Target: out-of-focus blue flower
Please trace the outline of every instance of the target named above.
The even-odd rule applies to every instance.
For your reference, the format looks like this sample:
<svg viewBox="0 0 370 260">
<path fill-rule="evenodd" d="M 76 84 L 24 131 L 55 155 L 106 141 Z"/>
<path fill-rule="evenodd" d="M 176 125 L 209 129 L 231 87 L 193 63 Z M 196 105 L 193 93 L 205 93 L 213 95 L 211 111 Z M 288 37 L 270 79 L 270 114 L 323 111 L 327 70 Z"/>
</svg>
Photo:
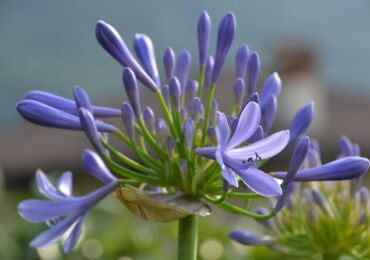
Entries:
<svg viewBox="0 0 370 260">
<path fill-rule="evenodd" d="M 58 242 L 67 231 L 72 228 L 73 229 L 64 243 L 64 251 L 67 252 L 71 251 L 77 242 L 81 233 L 82 223 L 88 211 L 96 205 L 101 200 L 113 191 L 116 187 L 116 182 L 115 178 L 99 189 L 85 196 L 78 197 L 72 196 L 72 174 L 69 172 L 64 173 L 59 179 L 57 188 L 53 186 L 45 174 L 39 170 L 36 174 L 36 179 L 39 191 L 50 200 L 29 199 L 20 203 L 18 209 L 19 214 L 25 219 L 32 222 L 49 222 L 50 228 L 40 234 L 31 242 L 31 246 L 38 248 L 43 247 Z M 98 161 L 93 162 L 97 165 L 104 165 L 99 156 L 97 156 L 93 159 Z M 95 174 L 103 176 L 107 173 L 95 171 Z M 91 163 L 88 159 L 86 162 Z M 103 177 L 99 177 L 101 180 Z"/>
<path fill-rule="evenodd" d="M 122 77 L 125 89 L 130 103 L 133 109 L 134 113 L 137 118 L 141 118 L 141 108 L 139 92 L 135 75 L 131 69 L 129 68 L 125 68 L 123 72 L 123 76 Z"/>
<path fill-rule="evenodd" d="M 313 119 L 314 110 L 314 103 L 309 103 L 298 110 L 298 111 L 294 117 L 289 128 L 289 129 L 291 133 L 290 143 L 294 142 L 307 130 L 311 123 Z"/>
<path fill-rule="evenodd" d="M 164 54 L 163 59 L 164 66 L 166 77 L 168 81 L 174 76 L 174 72 L 176 60 L 176 57 L 174 52 L 172 48 L 170 47 L 168 48 L 167 48 Z"/>
<path fill-rule="evenodd" d="M 154 48 L 153 44 L 151 40 L 147 35 L 143 34 L 136 34 L 135 36 L 134 45 L 135 51 L 149 76 L 153 79 L 157 86 L 160 86 L 160 79 L 156 61 Z"/>
<path fill-rule="evenodd" d="M 158 88 L 158 87 L 155 83 L 149 76 L 142 68 L 136 60 L 119 34 L 114 27 L 107 23 L 103 21 L 98 21 L 95 32 L 96 33 L 96 37 L 101 46 L 114 58 L 119 62 L 122 66 L 131 68 L 139 80 L 150 89 L 155 92 Z"/>
<path fill-rule="evenodd" d="M 263 237 L 251 232 L 242 230 L 235 230 L 231 232 L 230 232 L 229 236 L 234 240 L 235 240 L 242 244 L 247 245 L 268 245 L 272 244 L 272 240 L 267 236 Z"/>
<path fill-rule="evenodd" d="M 24 98 L 26 100 L 34 100 L 44 104 L 55 108 L 71 114 L 78 115 L 78 107 L 75 101 L 53 94 L 44 91 L 36 90 L 31 91 L 27 92 Z M 99 117 L 113 117 L 120 116 L 120 110 L 118 109 L 111 108 L 99 106 L 92 106 L 94 116 Z"/>
<path fill-rule="evenodd" d="M 252 166 L 259 158 L 263 159 L 267 159 L 274 156 L 282 151 L 286 146 L 289 140 L 289 131 L 281 131 L 253 143 L 240 148 L 235 148 L 251 137 L 255 132 L 258 126 L 261 116 L 259 107 L 255 102 L 250 102 L 243 110 L 241 114 L 235 132 L 229 140 L 230 129 L 226 117 L 223 113 L 219 113 L 217 125 L 217 137 L 219 145 L 216 147 L 209 147 L 197 148 L 195 151 L 198 155 L 217 160 L 221 168 L 222 174 L 225 180 L 231 185 L 237 187 L 238 183 L 234 171 L 250 189 L 257 193 L 267 197 L 281 196 L 282 191 L 278 183 L 270 176 Z"/>
<path fill-rule="evenodd" d="M 246 83 L 247 97 L 249 97 L 255 92 L 260 70 L 260 62 L 258 54 L 259 53 L 253 52 L 248 60 L 247 67 L 246 79 Z"/>
<path fill-rule="evenodd" d="M 55 108 L 43 103 L 34 100 L 28 99 L 20 101 L 17 105 L 17 109 L 20 114 L 27 120 L 33 123 L 44 126 L 57 128 L 70 129 L 81 130 L 82 128 L 79 117 L 75 115 L 71 114 Z M 98 131 L 105 132 L 112 132 L 116 129 L 114 126 L 104 123 L 100 121 L 96 121 L 96 126 Z"/>
<path fill-rule="evenodd" d="M 249 56 L 249 49 L 247 45 L 242 45 L 237 51 L 235 57 L 235 74 L 236 78 L 241 78 L 244 80 L 246 75 L 248 58 Z"/>
<path fill-rule="evenodd" d="M 314 140 L 311 145 L 305 160 L 302 165 L 301 169 L 295 175 L 292 180 L 295 181 L 305 182 L 312 181 L 329 181 L 344 180 L 353 179 L 359 177 L 365 173 L 369 168 L 369 159 L 358 156 L 353 156 L 339 157 L 339 159 L 330 162 L 325 164 L 321 165 L 321 161 L 319 147 L 315 140 Z M 273 176 L 280 179 L 284 179 L 288 174 L 287 172 L 275 172 Z M 343 137 L 340 142 L 343 143 Z M 342 148 L 340 153 L 343 153 Z"/>
<path fill-rule="evenodd" d="M 220 23 L 218 30 L 217 39 L 215 58 L 215 60 L 212 74 L 211 83 L 216 83 L 224 65 L 226 57 L 228 53 L 235 35 L 236 25 L 236 21 L 234 13 L 229 13 L 225 15 Z"/>
<path fill-rule="evenodd" d="M 203 11 L 199 19 L 198 24 L 197 31 L 198 37 L 198 41 L 199 59 L 200 65 L 205 65 L 208 53 L 209 42 L 210 38 L 211 26 L 211 20 L 207 12 Z"/>
<path fill-rule="evenodd" d="M 181 88 L 182 92 L 183 92 L 187 81 L 189 76 L 189 73 L 191 65 L 191 56 L 189 51 L 185 50 L 186 51 L 181 52 L 178 57 L 176 67 L 176 75 L 179 81 Z"/>
</svg>

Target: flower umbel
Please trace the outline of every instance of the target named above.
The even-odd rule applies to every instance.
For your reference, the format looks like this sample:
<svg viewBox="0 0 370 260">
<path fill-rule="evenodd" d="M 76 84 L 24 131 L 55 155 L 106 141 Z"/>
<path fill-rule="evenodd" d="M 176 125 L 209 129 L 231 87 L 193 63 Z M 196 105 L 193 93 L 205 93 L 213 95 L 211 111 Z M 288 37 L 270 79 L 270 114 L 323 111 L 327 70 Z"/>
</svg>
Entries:
<svg viewBox="0 0 370 260">
<path fill-rule="evenodd" d="M 96 203 L 113 191 L 126 207 L 139 217 L 157 221 L 169 221 L 180 220 L 180 230 L 185 242 L 179 245 L 179 259 L 194 259 L 196 250 L 196 217 L 210 215 L 210 203 L 230 212 L 265 221 L 275 215 L 287 201 L 292 189 L 292 181 L 348 179 L 360 176 L 369 166 L 366 158 L 348 157 L 320 167 L 307 170 L 298 170 L 309 144 L 309 138 L 300 139 L 311 123 L 313 115 L 313 102 L 298 111 L 288 129 L 270 134 L 277 110 L 277 100 L 281 90 L 281 81 L 277 73 L 270 74 L 264 84 L 260 95 L 257 91 L 260 72 L 260 61 L 258 53 L 250 51 L 247 45 L 241 45 L 235 56 L 235 79 L 228 87 L 234 91 L 235 98 L 231 103 L 227 114 L 220 111 L 214 95 L 236 32 L 236 19 L 233 13 L 225 14 L 218 28 L 215 56 L 211 56 L 208 52 L 211 35 L 211 20 L 207 13 L 203 12 L 198 23 L 199 73 L 196 80 L 191 77 L 192 57 L 187 49 L 176 55 L 172 48 L 167 48 L 163 58 L 165 79 L 161 79 L 155 56 L 154 44 L 148 35 L 135 34 L 134 48 L 138 62 L 116 29 L 105 21 L 99 21 L 96 26 L 96 37 L 99 43 L 123 68 L 122 80 L 129 102 L 124 102 L 121 108 L 110 108 L 93 105 L 82 87 L 74 87 L 74 101 L 41 91 L 31 91 L 17 105 L 18 112 L 27 120 L 33 123 L 49 127 L 78 130 L 82 129 L 98 153 L 85 151 L 83 157 L 84 165 L 87 171 L 105 183 L 103 187 L 85 196 L 75 197 L 71 195 L 71 174 L 62 175 L 58 190 L 52 186 L 44 174 L 37 172 L 39 190 L 52 201 L 33 200 L 22 202 L 19 207 L 20 214 L 27 220 L 38 222 L 52 221 L 52 227 L 37 237 L 31 244 L 36 247 L 55 242 L 72 226 L 73 231 L 65 243 L 65 251 L 70 251 L 77 241 L 85 215 Z M 267 163 L 270 158 L 276 156 L 290 145 L 296 145 L 288 171 L 270 174 Z M 229 197 L 246 201 L 262 197 L 276 197 L 277 205 L 274 209 L 256 212 L 229 202 Z M 141 108 L 140 83 L 151 90 L 162 111 L 156 115 L 151 107 Z M 130 158 L 109 142 L 108 134 L 119 138 L 134 155 Z M 122 127 L 104 123 L 101 117 L 121 117 L 126 132 L 121 131 Z M 357 149 L 350 149 L 344 139 L 343 144 L 343 154 L 352 153 Z M 236 192 L 240 182 L 247 185 Z M 274 177 L 284 179 L 283 184 L 279 184 Z M 242 238 L 249 235 L 237 233 L 236 237 Z M 255 237 L 250 237 L 254 244 L 260 241 Z M 341 173 L 334 176 L 333 170 Z M 261 239 L 266 245 L 271 242 Z"/>
</svg>

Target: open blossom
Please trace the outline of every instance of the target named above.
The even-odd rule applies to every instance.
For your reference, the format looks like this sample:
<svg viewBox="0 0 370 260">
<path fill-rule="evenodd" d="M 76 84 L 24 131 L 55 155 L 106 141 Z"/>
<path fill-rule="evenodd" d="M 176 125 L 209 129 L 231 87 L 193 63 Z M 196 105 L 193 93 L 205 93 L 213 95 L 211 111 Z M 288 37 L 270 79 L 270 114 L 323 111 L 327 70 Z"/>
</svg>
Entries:
<svg viewBox="0 0 370 260">
<path fill-rule="evenodd" d="M 250 102 L 245 107 L 241 113 L 239 120 L 234 133 L 229 139 L 230 129 L 225 114 L 219 112 L 217 123 L 217 137 L 218 143 L 217 147 L 206 147 L 198 148 L 194 151 L 199 155 L 216 160 L 220 166 L 223 177 L 229 184 L 238 187 L 238 181 L 235 175 L 235 172 L 249 188 L 259 194 L 269 197 L 280 196 L 282 192 L 279 184 L 271 177 L 257 168 L 253 167 L 253 163 L 261 159 L 268 159 L 279 153 L 285 148 L 289 141 L 289 130 L 281 131 L 253 143 L 237 148 L 235 148 L 248 140 L 255 132 L 259 124 L 261 116 L 259 106 L 254 102 Z"/>
<path fill-rule="evenodd" d="M 99 157 L 91 151 L 86 150 L 83 156 L 83 160 L 87 169 L 95 176 L 106 183 L 104 186 L 89 194 L 79 197 L 72 196 L 72 172 L 66 172 L 57 180 L 57 188 L 51 183 L 46 175 L 39 169 L 36 173 L 36 180 L 39 192 L 49 200 L 30 199 L 20 203 L 18 209 L 20 215 L 25 219 L 32 222 L 47 222 L 50 228 L 37 236 L 31 243 L 31 247 L 43 247 L 56 242 L 66 233 L 72 228 L 72 230 L 64 243 L 64 251 L 67 252 L 71 251 L 77 242 L 81 233 L 82 223 L 88 211 L 96 205 L 101 200 L 113 191 L 116 187 L 116 179 L 111 174 Z"/>
</svg>

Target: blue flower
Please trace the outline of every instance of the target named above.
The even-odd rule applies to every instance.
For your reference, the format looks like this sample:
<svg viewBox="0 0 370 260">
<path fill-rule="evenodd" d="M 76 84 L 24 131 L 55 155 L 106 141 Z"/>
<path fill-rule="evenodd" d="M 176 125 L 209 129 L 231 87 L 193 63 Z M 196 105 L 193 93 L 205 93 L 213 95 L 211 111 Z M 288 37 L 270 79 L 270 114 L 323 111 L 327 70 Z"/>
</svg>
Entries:
<svg viewBox="0 0 370 260">
<path fill-rule="evenodd" d="M 39 192 L 50 200 L 29 199 L 20 203 L 18 209 L 20 216 L 31 222 L 46 222 L 51 227 L 32 240 L 30 245 L 37 248 L 46 246 L 57 242 L 62 239 L 62 236 L 70 230 L 72 230 L 64 243 L 64 251 L 67 252 L 71 251 L 78 240 L 81 233 L 82 223 L 88 211 L 96 205 L 101 200 L 113 191 L 116 187 L 116 179 L 107 169 L 98 155 L 91 151 L 86 150 L 83 156 L 83 160 L 86 168 L 90 171 L 92 175 L 108 184 L 99 189 L 86 195 L 79 197 L 72 196 L 72 172 L 66 172 L 57 180 L 57 188 L 52 184 L 44 173 L 40 169 L 36 173 L 36 180 Z"/>
<path fill-rule="evenodd" d="M 289 141 L 290 135 L 288 130 L 281 131 L 255 142 L 242 147 L 235 148 L 250 138 L 256 132 L 261 117 L 261 113 L 258 104 L 254 102 L 249 102 L 241 113 L 235 132 L 229 140 L 230 130 L 225 114 L 218 112 L 217 131 L 218 147 L 206 147 L 198 148 L 194 151 L 199 155 L 216 160 L 220 166 L 223 178 L 232 186 L 238 187 L 238 181 L 235 175 L 235 172 L 247 186 L 253 191 L 263 196 L 270 197 L 280 196 L 282 192 L 280 185 L 270 176 L 258 169 L 253 167 L 253 163 L 260 159 L 267 159 L 272 157 L 279 153 L 285 148 Z"/>
<path fill-rule="evenodd" d="M 369 168 L 369 159 L 358 156 L 356 155 L 359 154 L 359 149 L 357 145 L 352 145 L 348 138 L 342 137 L 340 141 L 341 154 L 338 159 L 322 165 L 321 162 L 319 147 L 316 141 L 314 139 L 311 145 L 306 158 L 302 165 L 301 169 L 298 171 L 292 179 L 294 181 L 306 182 L 311 181 L 332 181 L 353 179 L 362 176 Z M 273 176 L 280 179 L 284 179 L 287 175 L 287 172 L 275 172 Z M 345 150 L 352 151 L 351 153 L 345 151 Z"/>
</svg>

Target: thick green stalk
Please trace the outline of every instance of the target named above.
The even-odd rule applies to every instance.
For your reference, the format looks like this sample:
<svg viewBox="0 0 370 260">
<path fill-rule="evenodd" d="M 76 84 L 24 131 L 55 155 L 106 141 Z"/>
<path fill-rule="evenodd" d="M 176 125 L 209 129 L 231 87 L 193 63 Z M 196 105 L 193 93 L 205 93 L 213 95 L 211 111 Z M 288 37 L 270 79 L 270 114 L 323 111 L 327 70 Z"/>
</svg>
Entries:
<svg viewBox="0 0 370 260">
<path fill-rule="evenodd" d="M 178 260 L 196 260 L 197 256 L 198 233 L 198 217 L 195 215 L 190 215 L 186 217 L 179 220 L 178 237 Z"/>
</svg>

